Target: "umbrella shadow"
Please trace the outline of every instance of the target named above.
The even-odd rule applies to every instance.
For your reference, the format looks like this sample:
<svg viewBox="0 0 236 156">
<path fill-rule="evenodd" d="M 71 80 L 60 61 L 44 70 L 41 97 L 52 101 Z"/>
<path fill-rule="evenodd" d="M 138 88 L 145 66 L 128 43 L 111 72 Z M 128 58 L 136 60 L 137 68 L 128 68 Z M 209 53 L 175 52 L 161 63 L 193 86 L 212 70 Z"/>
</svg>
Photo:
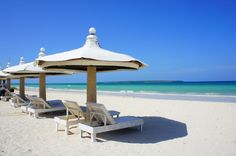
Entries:
<svg viewBox="0 0 236 156">
<path fill-rule="evenodd" d="M 109 132 L 98 134 L 97 137 L 100 138 L 107 140 L 111 140 L 119 142 L 134 143 L 146 144 L 151 143 L 156 143 L 170 140 L 187 136 L 188 135 L 187 128 L 186 124 L 181 122 L 161 117 L 151 116 L 147 116 L 149 117 L 141 117 L 144 121 L 143 131 L 141 132 L 135 128 L 124 129 L 116 131 Z"/>
</svg>

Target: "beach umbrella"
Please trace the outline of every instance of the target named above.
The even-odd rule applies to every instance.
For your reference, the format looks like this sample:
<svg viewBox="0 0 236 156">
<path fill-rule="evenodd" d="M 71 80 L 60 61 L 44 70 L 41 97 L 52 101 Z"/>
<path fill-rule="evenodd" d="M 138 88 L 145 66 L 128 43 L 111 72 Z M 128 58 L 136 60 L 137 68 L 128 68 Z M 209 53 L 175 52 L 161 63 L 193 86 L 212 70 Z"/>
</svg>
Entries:
<svg viewBox="0 0 236 156">
<path fill-rule="evenodd" d="M 16 77 L 12 75 L 1 70 L 0 73 L 0 80 L 7 80 L 7 85 L 6 87 L 9 91 L 11 87 L 11 79 L 17 78 Z M 10 67 L 10 63 L 8 61 L 6 68 Z"/>
<path fill-rule="evenodd" d="M 39 96 L 45 100 L 46 100 L 46 79 L 45 81 L 46 75 L 56 75 L 67 74 L 71 74 L 71 72 L 67 71 L 64 72 L 60 71 L 61 72 L 55 71 L 48 71 L 44 70 L 36 64 L 35 65 L 35 61 L 33 62 L 25 63 L 23 57 L 21 57 L 20 60 L 19 65 L 14 66 L 4 69 L 4 72 L 6 72 L 18 77 L 19 77 L 20 81 L 20 94 L 23 98 L 25 95 L 25 78 L 39 77 Z M 45 49 L 41 47 L 38 58 L 43 57 L 45 54 Z"/>
<path fill-rule="evenodd" d="M 0 84 L 2 84 L 2 80 L 7 80 L 7 83 L 8 81 L 6 88 L 7 86 L 8 91 L 9 89 L 10 88 L 8 84 L 9 82 L 9 78 L 10 74 L 4 73 L 4 72 L 0 70 Z"/>
<path fill-rule="evenodd" d="M 4 70 L 0 70 L 0 79 L 6 79 L 10 77 L 11 75 L 11 74 L 4 72 L 2 71 Z M 10 63 L 8 62 L 6 66 L 6 68 L 10 67 Z"/>
<path fill-rule="evenodd" d="M 9 79 L 10 74 L 4 73 L 4 72 L 0 70 L 0 85 L 2 82 L 2 80 L 6 80 Z M 7 86 L 7 88 L 8 88 L 8 87 Z"/>
<path fill-rule="evenodd" d="M 41 70 L 40 69 L 39 70 L 37 66 L 35 69 L 32 67 L 30 66 L 34 66 L 33 62 L 27 63 L 26 64 L 23 57 L 21 57 L 18 65 L 6 68 L 6 69 L 3 70 L 8 73 L 9 73 L 16 78 L 19 79 L 20 83 L 18 84 L 20 84 L 19 91 L 21 97 L 25 97 L 25 78 L 35 78 L 39 77 L 39 74 L 36 72 Z M 33 69 L 29 70 L 28 70 L 28 67 Z"/>
<path fill-rule="evenodd" d="M 85 44 L 80 48 L 69 51 L 64 52 L 46 56 L 37 59 L 37 64 L 47 70 L 75 70 L 78 72 L 87 72 L 87 102 L 97 102 L 96 83 L 96 72 L 114 71 L 119 70 L 136 70 L 142 68 L 146 66 L 146 64 L 130 56 L 123 54 L 107 50 L 100 47 L 96 34 L 95 28 L 89 28 L 89 35 L 87 36 Z"/>
</svg>

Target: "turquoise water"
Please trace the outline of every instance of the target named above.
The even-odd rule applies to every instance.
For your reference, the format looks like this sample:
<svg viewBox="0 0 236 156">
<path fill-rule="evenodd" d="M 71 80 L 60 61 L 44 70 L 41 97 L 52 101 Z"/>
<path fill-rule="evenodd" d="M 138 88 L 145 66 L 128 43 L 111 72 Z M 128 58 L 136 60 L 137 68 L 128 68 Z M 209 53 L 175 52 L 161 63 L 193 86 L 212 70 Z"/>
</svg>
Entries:
<svg viewBox="0 0 236 156">
<path fill-rule="evenodd" d="M 102 83 L 98 83 L 97 86 L 98 91 L 106 91 L 127 92 L 139 92 L 158 93 L 179 94 L 198 94 L 203 95 L 201 94 L 212 95 L 236 95 L 236 81 L 208 82 L 162 82 L 144 81 L 141 81 L 137 82 L 116 82 Z M 76 90 L 86 90 L 86 84 L 84 83 L 47 83 L 47 88 L 55 89 Z M 26 84 L 26 87 L 37 88 L 38 88 L 38 84 Z M 18 87 L 18 84 L 14 84 L 13 86 Z"/>
</svg>

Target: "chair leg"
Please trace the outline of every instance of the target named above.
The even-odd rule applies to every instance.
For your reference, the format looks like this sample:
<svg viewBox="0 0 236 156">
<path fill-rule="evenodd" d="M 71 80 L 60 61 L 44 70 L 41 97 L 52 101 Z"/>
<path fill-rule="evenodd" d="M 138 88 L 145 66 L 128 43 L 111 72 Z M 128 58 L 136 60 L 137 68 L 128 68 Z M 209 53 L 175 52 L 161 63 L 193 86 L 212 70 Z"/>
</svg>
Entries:
<svg viewBox="0 0 236 156">
<path fill-rule="evenodd" d="M 56 124 L 56 131 L 58 131 L 59 125 L 57 121 Z"/>
<path fill-rule="evenodd" d="M 96 133 L 91 133 L 91 142 L 96 142 Z"/>
<path fill-rule="evenodd" d="M 83 131 L 81 129 L 80 133 L 82 139 L 83 137 Z"/>
<path fill-rule="evenodd" d="M 69 127 L 68 122 L 65 127 L 65 134 L 68 135 L 70 133 L 68 133 L 69 131 Z"/>
<path fill-rule="evenodd" d="M 34 113 L 34 118 L 38 118 L 38 113 Z"/>
</svg>

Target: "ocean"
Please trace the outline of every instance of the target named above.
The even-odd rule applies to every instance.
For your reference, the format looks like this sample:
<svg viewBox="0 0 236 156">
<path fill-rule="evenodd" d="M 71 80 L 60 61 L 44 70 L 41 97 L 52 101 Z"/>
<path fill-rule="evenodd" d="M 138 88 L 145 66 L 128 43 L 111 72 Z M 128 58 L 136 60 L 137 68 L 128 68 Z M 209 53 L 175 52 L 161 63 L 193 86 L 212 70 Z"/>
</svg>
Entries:
<svg viewBox="0 0 236 156">
<path fill-rule="evenodd" d="M 154 93 L 163 94 L 179 94 L 184 95 L 182 94 L 197 95 L 219 95 L 236 96 L 236 81 L 230 81 L 208 82 L 192 82 L 172 81 L 127 81 L 123 82 L 103 82 L 97 83 L 97 90 L 100 91 L 114 92 L 127 93 L 147 93 L 156 94 Z M 47 89 L 70 90 L 82 90 L 82 91 L 86 90 L 86 83 L 47 83 Z M 40 86 L 37 84 L 26 84 L 27 89 L 28 88 L 37 88 Z M 16 84 L 11 85 L 18 88 L 20 86 L 17 84 Z"/>
</svg>

